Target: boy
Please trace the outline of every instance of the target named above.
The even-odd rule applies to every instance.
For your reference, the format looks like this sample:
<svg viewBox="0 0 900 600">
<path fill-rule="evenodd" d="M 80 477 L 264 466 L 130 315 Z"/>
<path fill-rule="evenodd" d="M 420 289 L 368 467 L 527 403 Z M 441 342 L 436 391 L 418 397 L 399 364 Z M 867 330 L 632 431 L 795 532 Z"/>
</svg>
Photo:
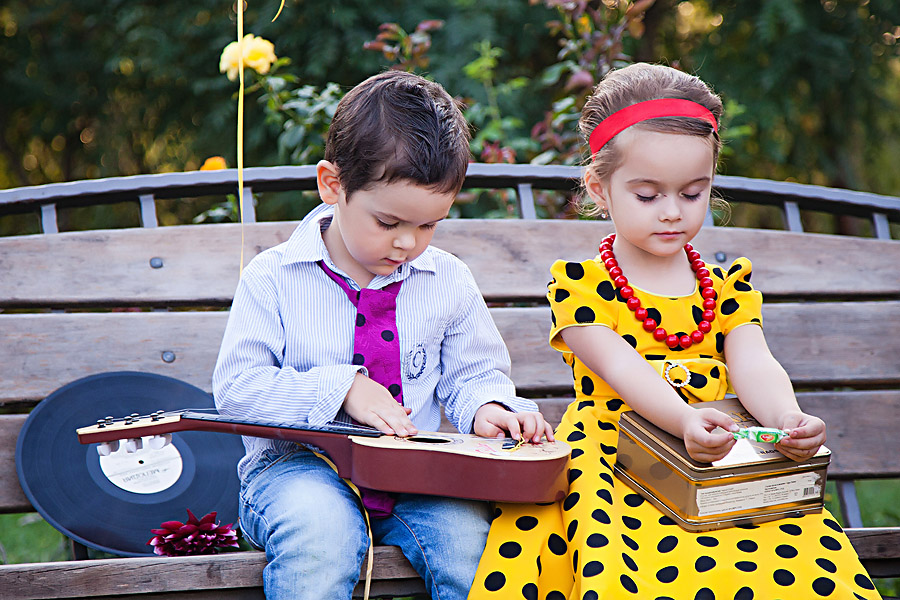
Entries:
<svg viewBox="0 0 900 600">
<path fill-rule="evenodd" d="M 349 92 L 338 105 L 326 142 L 325 159 L 317 164 L 317 187 L 323 203 L 304 219 L 287 242 L 260 254 L 246 268 L 236 292 L 213 378 L 216 406 L 222 414 L 314 425 L 355 421 L 401 437 L 440 427 L 440 403 L 456 428 L 488 437 L 508 434 L 536 441 L 553 433 L 532 402 L 514 396 L 507 352 L 468 269 L 455 257 L 429 246 L 436 224 L 445 218 L 463 182 L 469 157 L 467 124 L 457 106 L 441 86 L 408 73 L 392 71 L 369 78 Z M 366 520 L 356 494 L 316 453 L 292 443 L 245 436 L 246 454 L 237 468 L 242 481 L 240 523 L 247 538 L 268 553 L 263 582 L 267 599 L 350 598 L 369 544 Z M 486 540 L 490 517 L 487 503 L 410 494 L 390 494 L 361 490 L 375 542 L 399 546 L 426 583 L 433 598 L 465 599 Z"/>
</svg>

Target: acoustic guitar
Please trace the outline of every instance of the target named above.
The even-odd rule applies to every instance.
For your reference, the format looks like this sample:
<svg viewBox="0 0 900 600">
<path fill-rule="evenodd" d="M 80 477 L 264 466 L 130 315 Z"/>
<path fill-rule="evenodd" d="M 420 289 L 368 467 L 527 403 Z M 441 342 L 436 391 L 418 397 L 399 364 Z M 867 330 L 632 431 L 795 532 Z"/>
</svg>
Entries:
<svg viewBox="0 0 900 600">
<path fill-rule="evenodd" d="M 171 434 L 180 431 L 211 431 L 284 440 L 310 445 L 323 450 L 335 465 L 339 475 L 359 486 L 389 492 L 404 492 L 493 501 L 529 503 L 561 501 L 568 490 L 566 467 L 571 448 L 564 442 L 519 443 L 511 438 L 484 438 L 474 435 L 454 433 L 424 432 L 406 438 L 383 434 L 374 428 L 343 424 L 320 427 L 243 419 L 216 414 L 186 410 L 165 413 L 160 411 L 149 415 L 100 420 L 94 425 L 77 429 L 78 440 L 83 444 L 99 443 L 98 452 L 103 455 L 118 451 L 133 452 L 146 444 L 151 448 L 163 448 L 171 439 Z"/>
</svg>

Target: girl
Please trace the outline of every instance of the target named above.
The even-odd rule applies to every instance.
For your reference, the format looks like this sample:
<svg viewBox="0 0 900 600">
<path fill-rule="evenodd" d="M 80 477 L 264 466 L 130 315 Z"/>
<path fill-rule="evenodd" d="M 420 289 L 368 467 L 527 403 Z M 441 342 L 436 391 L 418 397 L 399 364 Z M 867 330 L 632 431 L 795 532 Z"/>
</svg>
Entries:
<svg viewBox="0 0 900 600">
<path fill-rule="evenodd" d="M 799 410 L 788 376 L 768 350 L 761 328 L 761 295 L 750 286 L 751 263 L 741 257 L 726 271 L 705 265 L 689 243 L 699 231 L 707 212 L 720 142 L 718 127 L 722 113 L 722 101 L 699 79 L 665 66 L 637 64 L 609 73 L 589 97 L 580 120 L 580 130 L 588 140 L 592 157 L 583 178 L 588 200 L 612 219 L 616 232 L 600 243 L 600 256 L 581 262 L 555 262 L 548 294 L 553 313 L 550 342 L 573 368 L 576 396 L 555 434 L 573 446 L 569 469 L 570 492 L 563 502 L 549 505 L 502 505 L 498 508 L 470 598 L 585 600 L 628 598 L 767 599 L 783 597 L 879 598 L 839 524 L 828 512 L 699 534 L 685 531 L 613 476 L 620 413 L 632 409 L 683 440 L 694 459 L 711 462 L 725 456 L 735 442 L 730 432 L 737 428 L 729 417 L 715 409 L 694 409 L 686 403 L 719 399 L 732 389 L 761 424 L 791 431 L 776 447 L 787 456 L 797 461 L 812 457 L 825 440 L 825 423 Z"/>
</svg>

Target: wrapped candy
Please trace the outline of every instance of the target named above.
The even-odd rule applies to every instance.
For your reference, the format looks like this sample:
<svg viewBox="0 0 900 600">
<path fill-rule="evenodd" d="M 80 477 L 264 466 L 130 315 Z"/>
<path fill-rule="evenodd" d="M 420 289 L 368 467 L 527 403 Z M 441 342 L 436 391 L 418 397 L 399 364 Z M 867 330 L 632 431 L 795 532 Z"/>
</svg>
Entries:
<svg viewBox="0 0 900 600">
<path fill-rule="evenodd" d="M 734 439 L 747 439 L 753 442 L 757 442 L 776 443 L 789 436 L 789 432 L 777 428 L 757 427 L 747 427 L 733 433 Z"/>
</svg>

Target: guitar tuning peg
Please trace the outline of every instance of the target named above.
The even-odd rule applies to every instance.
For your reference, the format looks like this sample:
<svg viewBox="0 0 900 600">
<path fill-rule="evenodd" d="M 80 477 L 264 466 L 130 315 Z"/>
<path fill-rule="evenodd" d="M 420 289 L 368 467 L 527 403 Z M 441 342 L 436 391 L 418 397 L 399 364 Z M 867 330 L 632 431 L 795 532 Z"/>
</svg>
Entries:
<svg viewBox="0 0 900 600">
<path fill-rule="evenodd" d="M 97 451 L 100 456 L 108 456 L 115 452 L 119 449 L 119 441 L 117 440 L 115 441 L 99 443 L 97 447 Z"/>
<path fill-rule="evenodd" d="M 132 438 L 125 440 L 124 448 L 127 453 L 135 453 L 143 448 L 143 443 L 142 438 Z"/>
<path fill-rule="evenodd" d="M 170 444 L 172 440 L 171 434 L 169 433 L 159 435 L 155 435 L 149 438 L 148 443 L 149 447 L 155 450 L 159 450 Z"/>
<path fill-rule="evenodd" d="M 106 427 L 106 422 L 104 419 L 100 419 L 96 421 L 97 428 L 102 428 Z"/>
</svg>

